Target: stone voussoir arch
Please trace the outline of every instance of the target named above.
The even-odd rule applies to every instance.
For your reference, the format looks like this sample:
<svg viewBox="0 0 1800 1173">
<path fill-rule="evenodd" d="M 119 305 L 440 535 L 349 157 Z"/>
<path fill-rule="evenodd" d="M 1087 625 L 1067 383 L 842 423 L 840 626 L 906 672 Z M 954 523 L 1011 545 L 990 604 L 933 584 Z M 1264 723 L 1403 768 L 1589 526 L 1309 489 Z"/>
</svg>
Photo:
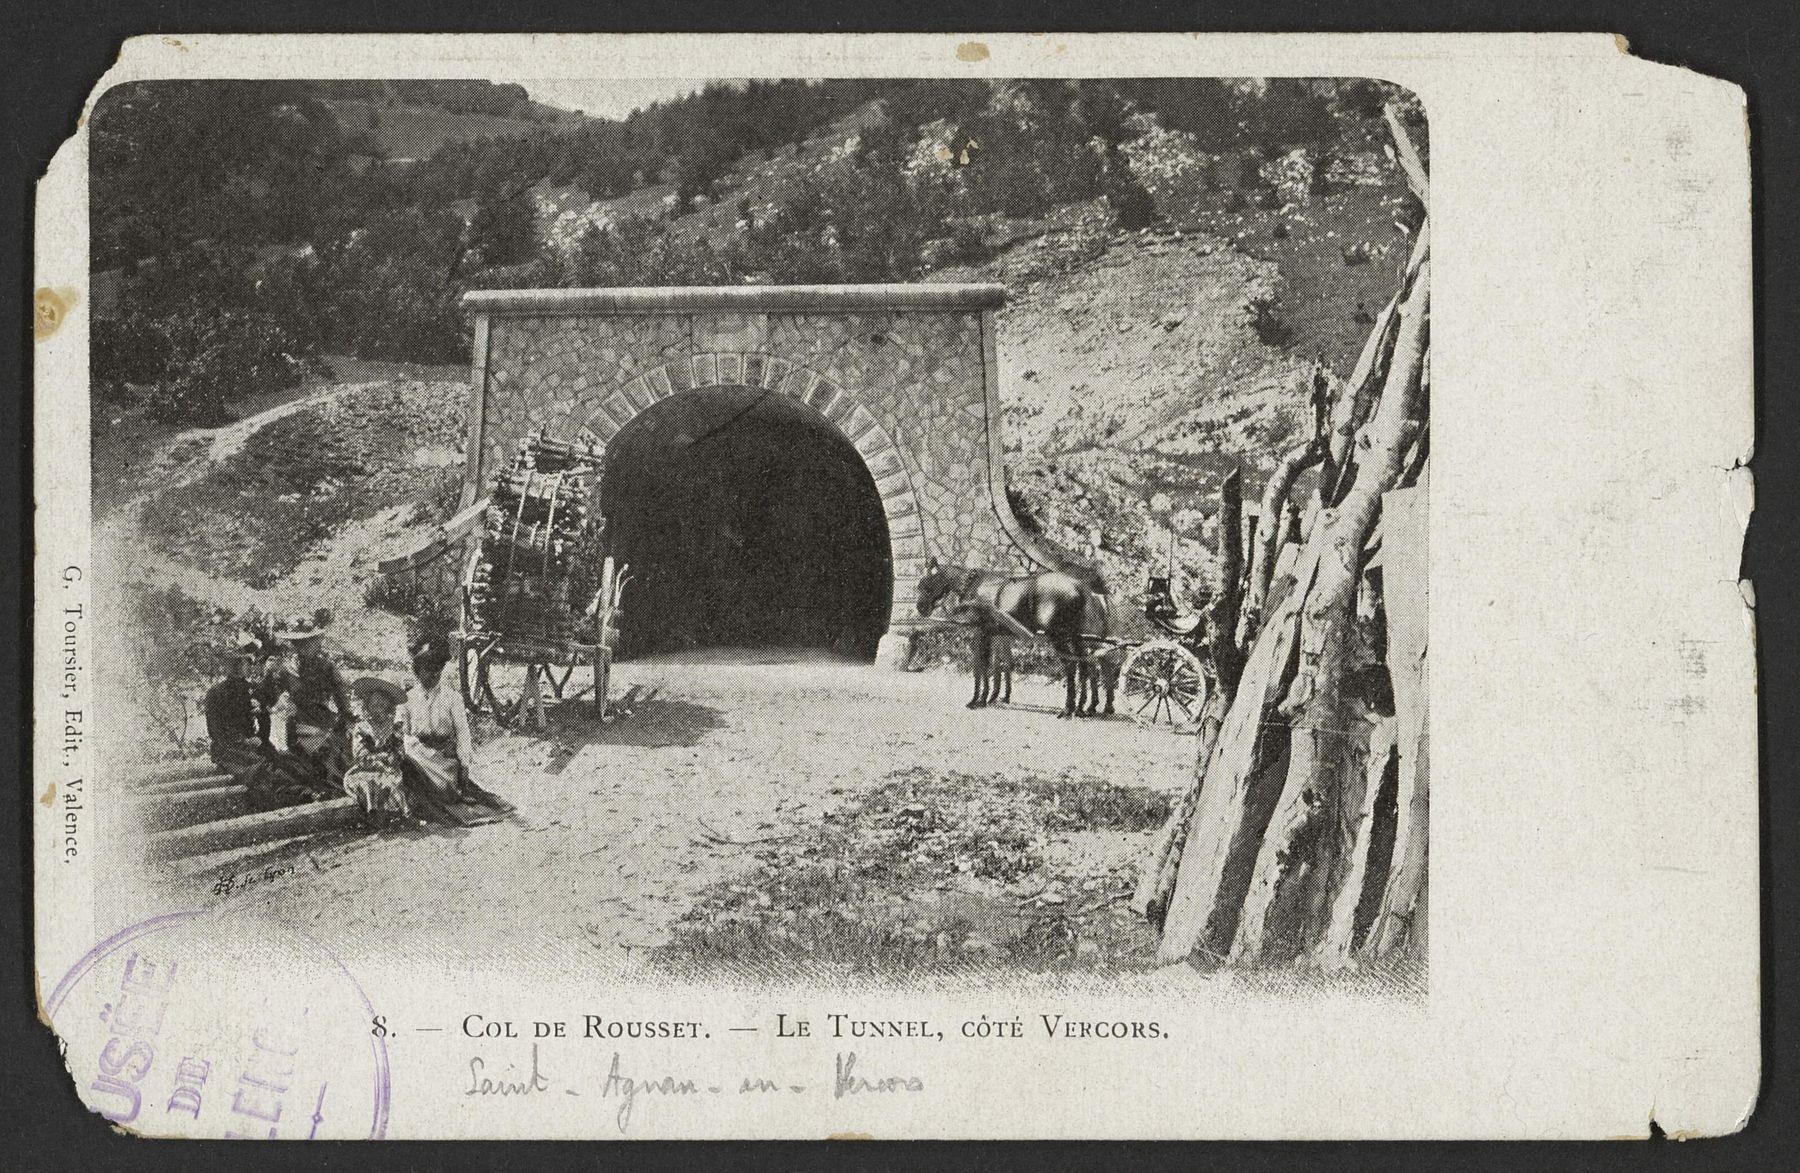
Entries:
<svg viewBox="0 0 1800 1173">
<path fill-rule="evenodd" d="M 917 585 L 927 561 L 926 540 L 918 498 L 898 443 L 878 418 L 852 393 L 813 368 L 762 351 L 703 351 L 671 360 L 637 374 L 603 394 L 573 430 L 573 438 L 587 442 L 601 453 L 632 421 L 655 405 L 686 392 L 727 386 L 771 390 L 804 407 L 849 442 L 862 459 L 872 479 L 886 518 L 893 578 L 892 617 L 904 621 L 917 601 Z"/>
</svg>

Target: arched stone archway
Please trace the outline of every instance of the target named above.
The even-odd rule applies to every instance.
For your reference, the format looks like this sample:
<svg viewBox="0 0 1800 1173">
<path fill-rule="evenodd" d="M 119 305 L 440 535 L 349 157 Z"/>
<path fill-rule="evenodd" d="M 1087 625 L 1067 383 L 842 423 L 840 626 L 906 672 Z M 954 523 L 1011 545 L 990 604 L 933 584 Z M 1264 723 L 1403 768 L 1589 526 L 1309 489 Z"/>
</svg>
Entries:
<svg viewBox="0 0 1800 1173">
<path fill-rule="evenodd" d="M 712 647 L 823 648 L 854 659 L 872 659 L 891 624 L 895 561 L 917 543 L 917 518 L 881 496 L 866 458 L 828 418 L 803 402 L 753 386 L 725 382 L 678 392 L 639 412 L 605 443 L 598 495 L 613 553 L 631 568 L 631 599 L 625 609 L 619 653 L 624 656 Z"/>
<path fill-rule="evenodd" d="M 916 587 L 927 557 L 919 504 L 906 465 L 891 434 L 857 398 L 818 372 L 776 355 L 757 352 L 709 351 L 677 358 L 636 376 L 602 398 L 568 435 L 589 440 L 602 454 L 646 412 L 680 395 L 719 389 L 742 389 L 778 395 L 847 443 L 861 457 L 885 515 L 891 581 L 888 626 L 908 624 L 917 599 Z"/>
<path fill-rule="evenodd" d="M 994 328 L 1004 292 L 994 286 L 923 285 L 475 291 L 464 298 L 476 321 L 465 498 L 472 501 L 522 438 L 540 430 L 558 439 L 587 435 L 603 449 L 655 405 L 695 391 L 733 387 L 782 398 L 850 444 L 864 462 L 886 518 L 893 581 L 886 629 L 903 635 L 917 624 L 916 585 L 929 558 L 1017 571 L 1052 564 L 1009 512 L 1002 464 Z"/>
</svg>

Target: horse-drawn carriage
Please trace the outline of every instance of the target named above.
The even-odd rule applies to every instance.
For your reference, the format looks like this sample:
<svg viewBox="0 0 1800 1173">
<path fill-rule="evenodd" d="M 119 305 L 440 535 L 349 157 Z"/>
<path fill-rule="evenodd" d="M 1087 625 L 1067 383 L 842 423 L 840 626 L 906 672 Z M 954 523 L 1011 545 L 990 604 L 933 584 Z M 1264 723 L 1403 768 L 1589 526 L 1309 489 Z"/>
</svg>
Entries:
<svg viewBox="0 0 1800 1173">
<path fill-rule="evenodd" d="M 919 584 L 919 611 L 926 618 L 941 607 L 949 614 L 938 621 L 976 629 L 975 696 L 969 707 L 991 704 L 991 665 L 982 662 L 980 650 L 992 643 L 981 636 L 992 632 L 1018 638 L 1045 637 L 1062 664 L 1065 683 L 1064 717 L 1115 713 L 1115 693 L 1123 691 L 1126 715 L 1150 724 L 1191 725 L 1199 720 L 1211 677 L 1205 664 L 1205 613 L 1182 614 L 1174 604 L 1169 577 L 1152 577 L 1143 601 L 1145 617 L 1163 636 L 1143 642 L 1114 637 L 1111 602 L 1099 577 L 1091 572 L 1057 570 L 1013 576 L 963 566 L 941 565 L 933 558 Z"/>
</svg>

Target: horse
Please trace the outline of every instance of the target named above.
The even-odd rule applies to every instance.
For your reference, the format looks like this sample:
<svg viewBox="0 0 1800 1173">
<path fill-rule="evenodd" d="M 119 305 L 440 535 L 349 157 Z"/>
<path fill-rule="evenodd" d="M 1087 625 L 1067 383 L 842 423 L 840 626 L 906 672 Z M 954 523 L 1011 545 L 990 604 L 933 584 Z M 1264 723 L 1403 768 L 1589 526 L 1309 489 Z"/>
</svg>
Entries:
<svg viewBox="0 0 1800 1173">
<path fill-rule="evenodd" d="M 1013 673 L 1013 643 L 1017 633 L 986 604 L 964 603 L 951 612 L 951 618 L 969 627 L 971 632 L 971 663 L 974 685 L 973 694 L 966 707 L 977 709 L 991 704 L 1011 704 Z"/>
<path fill-rule="evenodd" d="M 1097 644 L 1103 646 L 1110 629 L 1110 605 L 1101 576 L 1093 572 L 1050 571 L 1013 577 L 982 569 L 943 564 L 932 558 L 918 585 L 918 612 L 926 617 L 946 599 L 977 609 L 977 621 L 992 624 L 1017 635 L 1043 634 L 1064 664 L 1065 705 L 1058 717 L 1089 716 L 1098 709 L 1101 690 L 1106 691 L 1106 712 L 1111 714 L 1113 688 L 1095 654 Z"/>
</svg>

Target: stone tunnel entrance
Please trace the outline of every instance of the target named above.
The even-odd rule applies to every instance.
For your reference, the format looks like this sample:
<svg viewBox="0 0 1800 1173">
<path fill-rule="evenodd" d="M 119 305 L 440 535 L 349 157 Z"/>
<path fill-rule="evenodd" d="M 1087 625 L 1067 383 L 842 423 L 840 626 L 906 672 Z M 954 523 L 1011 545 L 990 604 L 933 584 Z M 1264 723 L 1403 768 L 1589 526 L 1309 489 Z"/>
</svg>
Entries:
<svg viewBox="0 0 1800 1173">
<path fill-rule="evenodd" d="M 1004 292 L 998 286 L 921 284 L 484 290 L 466 293 L 474 340 L 463 506 L 477 503 L 529 435 L 583 441 L 603 453 L 602 511 L 611 517 L 616 552 L 639 577 L 625 589 L 620 655 L 722 645 L 832 647 L 864 657 L 879 639 L 877 657 L 902 666 L 923 623 L 917 611 L 918 583 L 931 558 L 1015 573 L 1056 564 L 1013 518 L 1006 498 L 996 333 Z"/>
<path fill-rule="evenodd" d="M 609 547 L 633 575 L 624 597 L 621 657 L 712 647 L 820 648 L 869 661 L 888 626 L 893 586 L 889 531 L 880 495 L 863 458 L 833 424 L 805 405 L 761 387 L 715 386 L 690 391 L 655 404 L 631 420 L 606 447 L 599 500 L 609 526 Z"/>
</svg>

